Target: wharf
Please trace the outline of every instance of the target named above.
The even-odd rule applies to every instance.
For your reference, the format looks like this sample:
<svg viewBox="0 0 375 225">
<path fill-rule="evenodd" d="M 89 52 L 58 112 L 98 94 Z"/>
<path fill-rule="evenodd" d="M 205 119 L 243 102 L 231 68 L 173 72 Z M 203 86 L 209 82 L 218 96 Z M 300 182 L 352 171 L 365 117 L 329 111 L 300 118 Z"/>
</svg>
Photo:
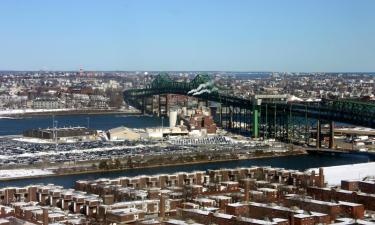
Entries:
<svg viewBox="0 0 375 225">
<path fill-rule="evenodd" d="M 374 161 L 375 161 L 375 152 L 371 152 L 353 151 L 349 151 L 330 149 L 322 149 L 310 148 L 305 150 L 308 152 L 306 153 L 311 154 L 315 154 L 332 155 L 352 157 L 367 157 L 369 160 Z"/>
</svg>

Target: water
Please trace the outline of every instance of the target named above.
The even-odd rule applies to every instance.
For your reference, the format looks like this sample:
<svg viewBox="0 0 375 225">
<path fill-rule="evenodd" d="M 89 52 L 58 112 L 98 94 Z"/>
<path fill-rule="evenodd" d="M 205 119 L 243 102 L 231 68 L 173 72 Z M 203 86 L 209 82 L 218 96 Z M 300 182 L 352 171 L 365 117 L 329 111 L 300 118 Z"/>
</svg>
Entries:
<svg viewBox="0 0 375 225">
<path fill-rule="evenodd" d="M 89 174 L 85 174 L 61 176 L 41 178 L 33 178 L 10 181 L 0 181 L 0 187 L 11 186 L 25 186 L 25 185 L 42 183 L 46 184 L 51 183 L 63 186 L 67 188 L 73 187 L 75 181 L 81 179 L 114 178 L 122 176 L 134 176 L 143 174 L 148 175 L 162 173 L 171 173 L 181 171 L 189 171 L 213 169 L 242 167 L 259 166 L 270 166 L 290 169 L 305 170 L 309 168 L 349 164 L 367 162 L 369 159 L 365 157 L 353 157 L 321 155 L 305 155 L 301 156 L 293 156 L 257 159 L 238 161 L 221 162 L 190 165 L 153 168 L 136 169 L 132 170 L 113 172 L 104 172 Z M 96 129 L 107 130 L 114 127 L 123 126 L 134 128 L 139 128 L 161 126 L 162 120 L 156 117 L 142 116 L 136 116 L 116 115 L 113 114 L 109 115 L 63 115 L 55 117 L 59 126 L 87 126 L 87 118 L 90 117 L 90 127 Z M 52 126 L 52 116 L 36 116 L 14 120 L 12 119 L 0 119 L 0 135 L 9 135 L 20 134 L 25 130 L 33 128 L 44 128 Z M 168 126 L 168 120 L 164 120 L 164 125 Z"/>
<path fill-rule="evenodd" d="M 59 127 L 70 126 L 83 126 L 87 127 L 88 123 L 89 123 L 90 128 L 102 130 L 107 130 L 115 127 L 124 126 L 132 128 L 144 128 L 145 126 L 152 127 L 161 126 L 162 124 L 161 118 L 148 116 L 127 115 L 119 114 L 106 114 L 102 115 L 61 115 L 55 116 L 55 121 L 57 121 Z M 6 119 L 4 118 L 0 119 L 0 136 L 9 135 L 15 135 L 22 134 L 23 131 L 34 128 L 43 128 L 52 127 L 52 116 L 35 116 L 33 117 L 28 117 L 17 119 Z M 168 120 L 166 118 L 163 125 L 168 126 Z"/>
<path fill-rule="evenodd" d="M 270 158 L 256 159 L 237 161 L 220 162 L 189 165 L 152 168 L 147 168 L 113 172 L 102 172 L 90 174 L 85 174 L 61 176 L 41 178 L 32 178 L 20 180 L 8 181 L 0 181 L 0 187 L 11 186 L 23 186 L 31 184 L 38 184 L 42 183 L 46 184 L 51 183 L 62 186 L 66 188 L 70 188 L 73 187 L 76 180 L 84 179 L 115 178 L 125 176 L 149 175 L 163 173 L 172 173 L 180 171 L 184 171 L 188 172 L 190 171 L 214 169 L 259 166 L 268 166 L 291 169 L 301 170 L 305 170 L 309 168 L 321 167 L 350 164 L 365 162 L 368 162 L 368 158 L 364 157 L 350 157 L 322 155 L 302 155 L 300 156 L 291 156 Z"/>
</svg>

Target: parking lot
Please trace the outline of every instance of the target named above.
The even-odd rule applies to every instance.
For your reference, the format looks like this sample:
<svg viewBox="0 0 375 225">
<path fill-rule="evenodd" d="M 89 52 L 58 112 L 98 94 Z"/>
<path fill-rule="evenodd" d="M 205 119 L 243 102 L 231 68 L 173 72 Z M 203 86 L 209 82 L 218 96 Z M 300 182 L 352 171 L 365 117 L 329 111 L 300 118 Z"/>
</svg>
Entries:
<svg viewBox="0 0 375 225">
<path fill-rule="evenodd" d="M 17 141 L 9 137 L 4 137 L 0 138 L 0 164 L 2 168 L 13 167 L 20 165 L 38 165 L 58 163 L 96 161 L 108 159 L 125 158 L 129 156 L 143 156 L 181 154 L 200 153 L 207 151 L 221 151 L 230 149 L 237 152 L 254 150 L 254 147 L 267 147 L 266 143 L 259 142 L 249 145 L 249 142 L 239 142 L 227 137 L 219 136 L 213 136 L 204 138 L 182 138 L 160 141 L 149 140 L 133 141 L 119 141 L 113 142 L 105 141 L 83 142 L 79 143 L 55 144 L 30 143 Z"/>
</svg>

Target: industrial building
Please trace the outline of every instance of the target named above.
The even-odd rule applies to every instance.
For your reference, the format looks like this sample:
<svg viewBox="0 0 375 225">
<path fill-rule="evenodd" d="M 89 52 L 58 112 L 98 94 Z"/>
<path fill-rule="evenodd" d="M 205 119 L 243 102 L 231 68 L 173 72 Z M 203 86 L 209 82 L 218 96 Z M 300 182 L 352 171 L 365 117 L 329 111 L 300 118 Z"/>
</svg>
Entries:
<svg viewBox="0 0 375 225">
<path fill-rule="evenodd" d="M 23 132 L 23 136 L 33 138 L 46 139 L 58 141 L 84 141 L 95 140 L 97 134 L 97 130 L 90 129 L 83 127 L 66 127 L 62 128 L 53 128 L 37 129 L 33 129 L 27 130 Z"/>
<path fill-rule="evenodd" d="M 141 136 L 141 134 L 134 131 L 128 128 L 121 126 L 123 127 L 119 127 L 108 130 L 107 134 L 110 141 L 128 140 L 131 141 L 140 140 Z"/>
</svg>

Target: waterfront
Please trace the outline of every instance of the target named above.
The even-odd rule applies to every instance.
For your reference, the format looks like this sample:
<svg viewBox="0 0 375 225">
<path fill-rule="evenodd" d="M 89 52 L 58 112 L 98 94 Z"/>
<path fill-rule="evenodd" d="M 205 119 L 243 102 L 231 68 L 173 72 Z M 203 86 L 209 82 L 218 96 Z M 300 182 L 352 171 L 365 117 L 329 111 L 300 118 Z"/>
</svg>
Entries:
<svg viewBox="0 0 375 225">
<path fill-rule="evenodd" d="M 368 158 L 364 157 L 341 157 L 325 155 L 302 155 L 298 156 L 290 156 L 270 158 L 255 159 L 236 161 L 219 162 L 188 165 L 180 166 L 181 165 L 164 167 L 139 169 L 132 169 L 123 171 L 111 172 L 104 172 L 88 174 L 84 174 L 60 176 L 37 178 L 31 178 L 19 180 L 7 181 L 0 181 L 0 187 L 15 186 L 23 186 L 31 184 L 41 184 L 39 183 L 47 184 L 51 183 L 62 186 L 65 188 L 71 188 L 76 180 L 85 179 L 114 178 L 125 176 L 150 175 L 154 174 L 179 172 L 180 171 L 187 172 L 199 170 L 217 169 L 224 168 L 249 167 L 254 166 L 268 166 L 282 168 L 299 170 L 303 171 L 310 168 L 351 164 L 364 162 L 368 162 Z"/>
<path fill-rule="evenodd" d="M 124 126 L 132 128 L 143 128 L 147 126 L 152 127 L 161 126 L 162 123 L 161 118 L 149 116 L 117 114 L 100 114 L 96 115 L 59 115 L 54 117 L 57 122 L 59 127 L 80 126 L 88 126 L 88 124 L 90 128 L 101 130 L 107 130 L 115 127 Z M 13 119 L 5 119 L 7 118 L 0 119 L 0 136 L 9 135 L 17 135 L 21 134 L 25 130 L 35 128 L 43 128 L 52 127 L 52 116 L 31 116 L 33 117 L 28 117 Z M 165 120 L 163 125 L 167 125 L 168 121 Z"/>
</svg>

